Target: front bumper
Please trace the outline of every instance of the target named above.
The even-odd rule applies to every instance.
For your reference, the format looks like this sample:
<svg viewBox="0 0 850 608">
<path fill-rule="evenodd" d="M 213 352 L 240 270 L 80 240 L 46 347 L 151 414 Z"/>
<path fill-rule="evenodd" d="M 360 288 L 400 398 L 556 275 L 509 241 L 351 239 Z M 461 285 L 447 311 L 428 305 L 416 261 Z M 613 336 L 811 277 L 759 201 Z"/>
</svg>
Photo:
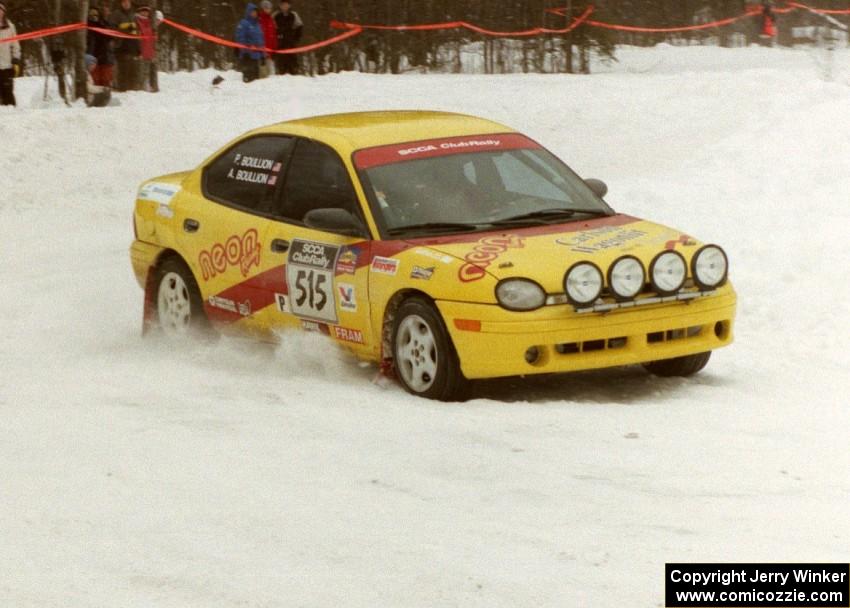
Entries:
<svg viewBox="0 0 850 608">
<path fill-rule="evenodd" d="M 441 301 L 436 302 L 456 348 L 464 375 L 471 379 L 576 371 L 640 363 L 694 354 L 726 346 L 732 342 L 736 295 L 730 284 L 713 295 L 687 302 L 674 302 L 602 313 L 576 314 L 569 305 L 551 306 L 529 313 L 511 313 L 498 306 Z M 527 362 L 526 355 L 530 347 L 537 347 L 538 357 L 532 362 Z"/>
<path fill-rule="evenodd" d="M 131 262 L 137 282 L 142 288 L 146 288 L 149 271 L 155 264 L 159 256 L 164 251 L 162 247 L 141 241 L 135 239 L 130 248 L 130 256 Z"/>
</svg>

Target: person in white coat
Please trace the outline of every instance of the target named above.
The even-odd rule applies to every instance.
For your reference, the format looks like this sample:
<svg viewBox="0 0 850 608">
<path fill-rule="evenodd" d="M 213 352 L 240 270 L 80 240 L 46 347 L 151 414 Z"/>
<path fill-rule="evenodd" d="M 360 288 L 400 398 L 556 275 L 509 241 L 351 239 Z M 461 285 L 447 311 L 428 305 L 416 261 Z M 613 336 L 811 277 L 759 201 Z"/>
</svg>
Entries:
<svg viewBox="0 0 850 608">
<path fill-rule="evenodd" d="M 7 8 L 5 3 L 0 0 L 0 105 L 16 105 L 14 93 L 14 78 L 21 74 L 21 50 L 19 42 L 3 42 L 3 40 L 12 38 L 17 36 L 16 28 L 7 17 Z"/>
</svg>

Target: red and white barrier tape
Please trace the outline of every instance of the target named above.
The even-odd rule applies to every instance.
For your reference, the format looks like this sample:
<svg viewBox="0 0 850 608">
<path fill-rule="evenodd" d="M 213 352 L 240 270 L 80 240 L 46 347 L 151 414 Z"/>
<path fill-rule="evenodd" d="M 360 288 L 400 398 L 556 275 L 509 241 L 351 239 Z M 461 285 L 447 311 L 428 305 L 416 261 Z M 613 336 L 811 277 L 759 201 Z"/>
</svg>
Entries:
<svg viewBox="0 0 850 608">
<path fill-rule="evenodd" d="M 499 31 L 491 30 L 463 21 L 413 25 L 367 25 L 335 21 L 331 21 L 331 27 L 338 29 L 353 29 L 385 31 L 427 31 L 457 29 L 463 28 L 484 35 L 498 37 L 515 37 L 534 36 L 544 34 L 563 34 L 568 33 L 585 23 L 589 23 L 588 18 L 594 10 L 594 6 L 588 6 L 582 14 L 576 18 L 565 28 L 555 29 L 541 27 L 516 31 Z"/>
<path fill-rule="evenodd" d="M 640 33 L 670 33 L 702 30 L 726 26 L 741 20 L 762 15 L 762 9 L 758 6 L 750 7 L 741 15 L 702 24 L 673 27 L 647 27 L 608 23 L 589 19 L 594 10 L 594 5 L 589 5 L 580 16 L 576 17 L 567 27 L 558 29 L 541 27 L 516 31 L 501 31 L 491 30 L 463 21 L 410 25 L 372 25 L 335 21 L 330 24 L 332 28 L 347 31 L 328 39 L 300 47 L 285 49 L 276 49 L 248 46 L 195 29 L 166 18 L 162 23 L 193 37 L 223 46 L 271 54 L 295 54 L 308 52 L 332 45 L 356 36 L 366 30 L 385 31 L 432 31 L 462 28 L 483 35 L 497 37 L 521 37 L 548 34 L 567 34 L 582 25 L 606 29 Z M 144 39 L 145 37 L 126 34 L 113 30 L 90 26 L 85 23 L 74 23 L 26 33 L 0 40 L 1 44 L 44 38 L 84 30 L 90 30 L 112 37 L 124 39 Z M 803 10 L 823 15 L 850 15 L 850 9 L 824 9 L 812 7 L 798 2 L 788 1 L 785 7 L 772 9 L 776 13 L 789 13 L 796 10 Z M 566 8 L 552 8 L 546 11 L 566 18 Z"/>
</svg>

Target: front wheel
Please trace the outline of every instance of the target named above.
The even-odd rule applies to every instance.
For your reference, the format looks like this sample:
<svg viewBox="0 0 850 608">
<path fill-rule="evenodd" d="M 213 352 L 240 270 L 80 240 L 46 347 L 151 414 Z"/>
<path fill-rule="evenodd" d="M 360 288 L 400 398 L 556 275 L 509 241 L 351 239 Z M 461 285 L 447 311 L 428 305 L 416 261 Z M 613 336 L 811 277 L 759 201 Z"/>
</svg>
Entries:
<svg viewBox="0 0 850 608">
<path fill-rule="evenodd" d="M 394 366 L 397 375 L 406 390 L 415 395 L 437 400 L 448 401 L 459 399 L 469 383 L 461 372 L 457 355 L 441 317 L 429 302 L 419 298 L 413 298 L 404 302 L 399 308 L 395 317 L 392 338 Z"/>
<path fill-rule="evenodd" d="M 156 305 L 156 317 L 158 328 L 166 337 L 177 338 L 204 333 L 209 327 L 205 314 L 199 288 L 189 268 L 180 259 L 170 258 L 161 263 L 157 269 L 157 276 L 156 280 L 157 290 L 155 301 Z"/>
<path fill-rule="evenodd" d="M 711 351 L 680 357 L 649 362 L 643 364 L 646 370 L 655 375 L 663 377 L 683 377 L 690 376 L 697 373 L 705 367 L 709 361 L 711 355 Z"/>
</svg>

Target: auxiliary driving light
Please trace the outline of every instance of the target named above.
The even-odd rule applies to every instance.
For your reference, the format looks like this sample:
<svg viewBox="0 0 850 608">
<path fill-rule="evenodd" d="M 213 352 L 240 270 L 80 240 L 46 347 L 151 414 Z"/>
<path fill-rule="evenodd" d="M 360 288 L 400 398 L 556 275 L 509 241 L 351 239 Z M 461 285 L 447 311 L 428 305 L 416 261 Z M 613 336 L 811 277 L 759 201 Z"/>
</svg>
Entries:
<svg viewBox="0 0 850 608">
<path fill-rule="evenodd" d="M 650 267 L 650 276 L 653 288 L 660 295 L 670 295 L 678 291 L 683 286 L 687 276 L 687 265 L 683 256 L 677 252 L 673 251 L 665 251 L 655 257 Z"/>
<path fill-rule="evenodd" d="M 646 280 L 646 274 L 642 263 L 635 256 L 623 256 L 613 263 L 608 272 L 608 284 L 611 291 L 619 300 L 628 300 L 634 298 L 642 289 Z"/>
<path fill-rule="evenodd" d="M 723 249 L 715 245 L 706 245 L 696 252 L 691 263 L 693 278 L 697 285 L 703 290 L 715 288 L 725 283 L 728 271 L 728 259 Z"/>
<path fill-rule="evenodd" d="M 565 275 L 565 291 L 570 302 L 576 306 L 588 306 L 598 299 L 602 291 L 604 282 L 602 273 L 596 265 L 590 262 L 580 262 L 573 265 Z"/>
</svg>

